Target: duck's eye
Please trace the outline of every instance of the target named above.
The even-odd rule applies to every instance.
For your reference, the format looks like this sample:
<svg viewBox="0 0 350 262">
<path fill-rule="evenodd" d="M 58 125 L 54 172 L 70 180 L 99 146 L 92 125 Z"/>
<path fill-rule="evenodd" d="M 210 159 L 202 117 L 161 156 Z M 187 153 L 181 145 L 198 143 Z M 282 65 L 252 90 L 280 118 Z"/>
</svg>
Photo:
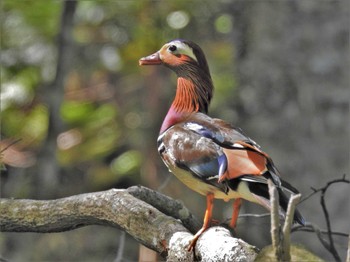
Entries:
<svg viewBox="0 0 350 262">
<path fill-rule="evenodd" d="M 176 51 L 177 50 L 177 46 L 173 45 L 171 45 L 171 47 L 170 45 L 168 49 L 172 52 Z"/>
</svg>

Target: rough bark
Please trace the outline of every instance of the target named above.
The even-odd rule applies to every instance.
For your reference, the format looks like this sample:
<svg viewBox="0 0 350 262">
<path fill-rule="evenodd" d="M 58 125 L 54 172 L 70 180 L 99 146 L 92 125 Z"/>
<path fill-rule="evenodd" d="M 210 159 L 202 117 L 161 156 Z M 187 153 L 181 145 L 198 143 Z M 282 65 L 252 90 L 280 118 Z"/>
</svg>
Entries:
<svg viewBox="0 0 350 262">
<path fill-rule="evenodd" d="M 124 230 L 142 244 L 158 252 L 169 261 L 192 261 L 196 260 L 211 261 L 229 261 L 233 258 L 238 261 L 250 261 L 257 256 L 256 248 L 239 239 L 234 239 L 226 229 L 218 227 L 212 228 L 204 233 L 197 243 L 195 253 L 187 251 L 187 246 L 193 236 L 180 220 L 186 221 L 187 225 L 195 225 L 199 222 L 192 222 L 193 215 L 177 201 L 146 188 L 140 187 L 134 187 L 127 189 L 113 189 L 106 191 L 76 195 L 60 199 L 52 200 L 6 199 L 0 199 L 0 229 L 4 232 L 29 232 L 46 233 L 66 231 L 89 225 L 101 225 L 113 227 Z M 139 196 L 151 203 L 161 203 L 162 212 L 153 206 L 134 196 Z"/>
<path fill-rule="evenodd" d="M 127 189 L 130 194 L 139 199 L 146 202 L 165 214 L 169 215 L 177 219 L 181 220 L 183 225 L 193 234 L 197 232 L 201 228 L 201 224 L 193 214 L 180 202 L 158 192 L 142 186 L 133 186 Z"/>
</svg>

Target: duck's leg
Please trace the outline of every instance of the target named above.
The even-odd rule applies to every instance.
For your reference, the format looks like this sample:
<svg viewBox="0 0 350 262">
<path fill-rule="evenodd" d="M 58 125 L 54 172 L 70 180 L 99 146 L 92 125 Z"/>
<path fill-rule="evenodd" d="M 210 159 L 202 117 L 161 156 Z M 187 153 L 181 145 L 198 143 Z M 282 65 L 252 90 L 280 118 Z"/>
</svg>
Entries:
<svg viewBox="0 0 350 262">
<path fill-rule="evenodd" d="M 211 220 L 212 216 L 213 204 L 214 198 L 214 194 L 210 193 L 206 195 L 206 201 L 207 205 L 202 228 L 197 232 L 190 243 L 189 248 L 188 246 L 188 251 L 192 251 L 195 246 L 197 241 L 199 237 L 204 231 L 210 227 Z"/>
<path fill-rule="evenodd" d="M 231 220 L 229 226 L 234 229 L 236 227 L 236 223 L 238 218 L 239 213 L 242 201 L 242 199 L 240 198 L 236 198 L 233 203 L 233 211 Z"/>
</svg>

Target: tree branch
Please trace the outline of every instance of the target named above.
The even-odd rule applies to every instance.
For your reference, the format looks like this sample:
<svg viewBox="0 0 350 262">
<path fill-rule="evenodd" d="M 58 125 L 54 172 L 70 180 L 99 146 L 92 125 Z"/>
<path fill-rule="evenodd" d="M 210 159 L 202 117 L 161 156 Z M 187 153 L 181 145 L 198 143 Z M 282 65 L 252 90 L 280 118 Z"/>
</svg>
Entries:
<svg viewBox="0 0 350 262">
<path fill-rule="evenodd" d="M 297 224 L 293 225 L 291 232 L 297 232 L 301 231 L 311 233 L 315 233 L 315 226 L 313 223 L 307 222 L 305 226 L 299 225 Z M 341 232 L 333 231 L 334 232 L 330 232 L 334 235 L 344 237 L 349 237 L 349 234 Z M 323 229 L 318 229 L 319 233 L 322 234 L 328 234 L 328 231 Z"/>
<path fill-rule="evenodd" d="M 124 230 L 144 245 L 160 253 L 166 252 L 166 249 L 162 243 L 168 243 L 172 235 L 176 232 L 183 231 L 187 231 L 179 221 L 171 217 L 165 215 L 155 208 L 129 194 L 126 190 L 111 189 L 107 191 L 84 194 L 55 200 L 42 201 L 36 200 L 24 200 L 0 199 L 0 223 L 1 231 L 8 232 L 31 232 L 46 233 L 66 231 L 89 225 L 102 225 L 115 227 Z"/>
<path fill-rule="evenodd" d="M 57 61 L 55 78 L 51 84 L 44 88 L 42 98 L 48 108 L 48 126 L 47 135 L 38 156 L 36 179 L 37 189 L 36 193 L 40 196 L 46 195 L 47 192 L 53 192 L 57 189 L 56 185 L 59 180 L 58 178 L 62 168 L 59 164 L 56 158 L 57 144 L 57 138 L 60 133 L 64 131 L 64 124 L 61 118 L 61 108 L 64 98 L 64 88 L 66 79 L 73 64 L 72 59 L 74 52 L 74 42 L 72 34 L 74 23 L 74 16 L 77 5 L 77 0 L 62 1 L 63 6 L 60 21 L 60 30 L 56 40 L 57 46 Z"/>
<path fill-rule="evenodd" d="M 142 186 L 133 186 L 127 189 L 128 193 L 141 200 L 146 202 L 165 214 L 181 220 L 183 225 L 193 234 L 197 232 L 201 228 L 201 224 L 193 214 L 180 202 L 158 192 Z"/>
<path fill-rule="evenodd" d="M 331 185 L 335 183 L 350 183 L 350 181 L 346 179 L 346 176 L 345 173 L 341 179 L 335 179 L 328 182 L 327 183 L 323 188 L 317 189 L 316 189 L 312 187 L 311 188 L 313 192 L 312 192 L 301 200 L 299 203 L 299 204 L 305 201 L 314 195 L 323 190 L 326 188 L 326 189 Z"/>
<path fill-rule="evenodd" d="M 347 251 L 346 262 L 350 262 L 350 236 L 348 239 L 348 246 Z"/>
<path fill-rule="evenodd" d="M 232 238 L 226 229 L 219 227 L 212 228 L 204 233 L 197 242 L 195 253 L 187 251 L 187 247 L 193 236 L 183 225 L 180 220 L 185 221 L 188 226 L 196 225 L 196 221 L 191 213 L 177 201 L 144 187 L 132 187 L 128 189 L 113 189 L 106 191 L 84 194 L 53 200 L 30 200 L 0 199 L 0 230 L 4 232 L 29 232 L 46 233 L 66 231 L 89 225 L 101 225 L 113 227 L 123 230 L 129 234 L 142 244 L 158 252 L 169 261 L 197 261 L 215 254 L 221 257 L 220 261 L 231 261 L 227 259 L 235 256 L 235 260 L 249 261 L 253 260 L 257 254 L 256 248 L 239 239 Z M 163 212 L 174 215 L 174 217 L 167 215 Z M 161 208 L 162 212 L 155 207 Z M 140 198 L 146 200 L 148 204 Z"/>
<path fill-rule="evenodd" d="M 297 194 L 299 195 L 292 195 L 290 198 L 287 209 L 285 221 L 283 227 L 283 253 L 282 251 L 283 257 L 283 261 L 291 261 L 290 248 L 291 245 L 290 240 L 290 235 L 293 222 L 294 218 L 294 214 L 297 203 L 300 201 L 301 195 L 302 194 Z"/>
<path fill-rule="evenodd" d="M 325 200 L 325 196 L 326 192 L 331 185 L 337 183 L 350 183 L 350 181 L 346 179 L 345 173 L 341 179 L 335 179 L 330 181 L 323 187 L 318 189 L 312 188 L 310 188 L 314 191 L 302 200 L 303 202 L 315 194 L 319 192 L 321 192 L 320 202 L 322 207 L 323 212 L 325 217 L 327 229 L 328 242 L 323 238 L 321 233 L 319 229 L 313 225 L 311 224 L 309 225 L 313 228 L 322 244 L 333 256 L 336 262 L 337 261 L 341 261 L 341 259 L 335 247 L 333 237 L 333 233 L 331 227 L 330 219 L 328 211 L 326 205 Z"/>
<path fill-rule="evenodd" d="M 320 259 L 305 249 L 303 248 L 291 245 L 290 238 L 290 234 L 294 217 L 294 213 L 296 206 L 301 198 L 300 194 L 291 196 L 289 201 L 282 232 L 281 231 L 280 221 L 279 216 L 280 215 L 278 195 L 276 187 L 271 180 L 268 180 L 268 184 L 270 197 L 271 207 L 270 214 L 271 212 L 271 233 L 272 245 L 263 248 L 257 257 L 256 261 L 301 261 L 322 261 Z"/>
<path fill-rule="evenodd" d="M 282 248 L 281 241 L 282 243 L 280 226 L 279 211 L 279 197 L 276 188 L 271 180 L 268 180 L 269 193 L 270 197 L 271 207 L 271 232 L 272 246 L 274 251 L 275 257 L 276 260 L 280 261 L 282 257 Z"/>
</svg>

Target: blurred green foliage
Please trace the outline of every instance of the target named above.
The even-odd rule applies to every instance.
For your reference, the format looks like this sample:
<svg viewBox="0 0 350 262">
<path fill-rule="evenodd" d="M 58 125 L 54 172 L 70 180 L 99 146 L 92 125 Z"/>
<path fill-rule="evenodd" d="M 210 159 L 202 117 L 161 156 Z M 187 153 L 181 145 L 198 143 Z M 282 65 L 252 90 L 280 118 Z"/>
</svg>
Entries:
<svg viewBox="0 0 350 262">
<path fill-rule="evenodd" d="M 142 127 L 149 119 L 140 118 L 144 103 L 148 98 L 135 95 L 143 84 L 142 74 L 132 76 L 139 73 L 137 62 L 140 57 L 148 54 L 159 48 L 164 42 L 181 35 L 190 36 L 192 31 L 204 24 L 208 27 L 202 16 L 215 20 L 214 25 L 206 30 L 212 34 L 229 33 L 232 28 L 232 22 L 229 14 L 220 14 L 220 6 L 209 2 L 204 6 L 194 1 L 163 1 L 80 1 L 75 16 L 72 34 L 75 53 L 71 60 L 73 71 L 64 76 L 66 85 L 61 87 L 65 97 L 61 104 L 60 114 L 66 130 L 58 140 L 58 159 L 63 166 L 73 168 L 76 164 L 95 159 L 102 159 L 118 149 L 118 144 L 130 149 L 135 146 L 132 141 L 128 141 L 128 127 L 133 126 L 132 132 L 156 132 L 157 127 L 135 130 L 136 127 Z M 49 87 L 55 76 L 55 65 L 58 61 L 56 39 L 60 29 L 60 20 L 63 2 L 57 1 L 4 1 L 3 10 L 4 17 L 2 45 L 3 52 L 2 75 L 2 91 L 3 139 L 12 139 L 21 138 L 21 144 L 26 145 L 25 149 L 39 151 L 47 136 L 49 112 L 45 105 L 45 96 L 50 95 Z M 217 89 L 217 98 L 214 103 L 214 108 L 225 100 L 226 95 L 219 95 L 233 91 L 235 84 L 234 74 L 226 69 L 233 66 L 232 61 L 233 51 L 232 44 L 223 39 L 215 42 L 205 42 L 203 47 L 217 59 L 213 63 L 213 76 Z M 142 167 L 144 159 L 138 156 L 132 169 L 134 173 Z M 130 122 L 129 104 L 138 120 Z M 112 164 L 110 172 L 114 173 L 121 168 L 120 164 Z M 134 77 L 135 81 L 124 82 L 125 78 Z M 112 163 L 119 163 L 117 156 Z M 72 135 L 68 130 L 75 130 Z"/>
<path fill-rule="evenodd" d="M 53 41 L 53 40 L 59 29 L 60 20 L 59 19 L 62 7 L 62 3 L 59 1 L 31 0 L 21 1 L 17 0 L 13 1 L 8 0 L 3 2 L 3 12 L 7 15 L 9 15 L 5 17 L 5 33 L 8 29 L 23 30 L 19 28 L 23 26 L 28 28 L 30 33 L 34 33 L 48 41 Z M 18 43 L 18 39 L 14 35 L 9 32 L 8 36 L 15 41 L 13 42 L 9 41 L 9 45 L 10 44 Z M 28 36 L 28 40 L 33 37 L 32 36 Z M 31 40 L 36 41 L 35 38 Z M 7 39 L 4 42 L 6 43 Z"/>
<path fill-rule="evenodd" d="M 165 82 L 161 71 L 157 73 L 150 68 L 138 68 L 138 59 L 157 50 L 166 42 L 174 38 L 187 38 L 201 43 L 211 61 L 213 76 L 217 90 L 213 110 L 217 109 L 227 101 L 227 91 L 232 98 L 236 83 L 232 69 L 233 46 L 226 37 L 233 27 L 231 15 L 222 12 L 225 8 L 218 3 L 208 1 L 79 1 L 74 16 L 72 31 L 64 33 L 72 38 L 72 56 L 64 66 L 72 69 L 64 76 L 63 85 L 59 87 L 61 94 L 52 100 L 57 64 L 60 60 L 58 36 L 61 30 L 61 21 L 64 1 L 28 0 L 4 0 L 2 7 L 2 23 L 1 104 L 2 126 L 1 133 L 3 144 L 20 139 L 3 159 L 7 169 L 2 178 L 2 196 L 33 198 L 47 186 L 38 173 L 41 161 L 50 161 L 40 153 L 49 145 L 50 135 L 58 131 L 49 126 L 53 112 L 48 101 L 59 103 L 59 113 L 63 126 L 55 138 L 56 153 L 51 156 L 57 161 L 61 171 L 53 175 L 58 183 L 49 193 L 43 192 L 40 197 L 48 198 L 114 187 L 124 187 L 140 183 L 156 188 L 167 178 L 162 174 L 167 173 L 156 152 L 156 139 L 160 124 L 173 94 L 175 84 L 172 77 Z M 6 160 L 18 157 L 19 161 L 29 156 L 36 161 L 26 161 L 30 167 L 23 169 L 19 163 Z M 44 253 L 31 258 L 37 260 L 45 259 Z M 153 81 L 158 81 L 159 86 L 151 86 Z M 179 185 L 170 189 L 177 193 Z M 51 244 L 58 247 L 55 239 Z"/>
</svg>

